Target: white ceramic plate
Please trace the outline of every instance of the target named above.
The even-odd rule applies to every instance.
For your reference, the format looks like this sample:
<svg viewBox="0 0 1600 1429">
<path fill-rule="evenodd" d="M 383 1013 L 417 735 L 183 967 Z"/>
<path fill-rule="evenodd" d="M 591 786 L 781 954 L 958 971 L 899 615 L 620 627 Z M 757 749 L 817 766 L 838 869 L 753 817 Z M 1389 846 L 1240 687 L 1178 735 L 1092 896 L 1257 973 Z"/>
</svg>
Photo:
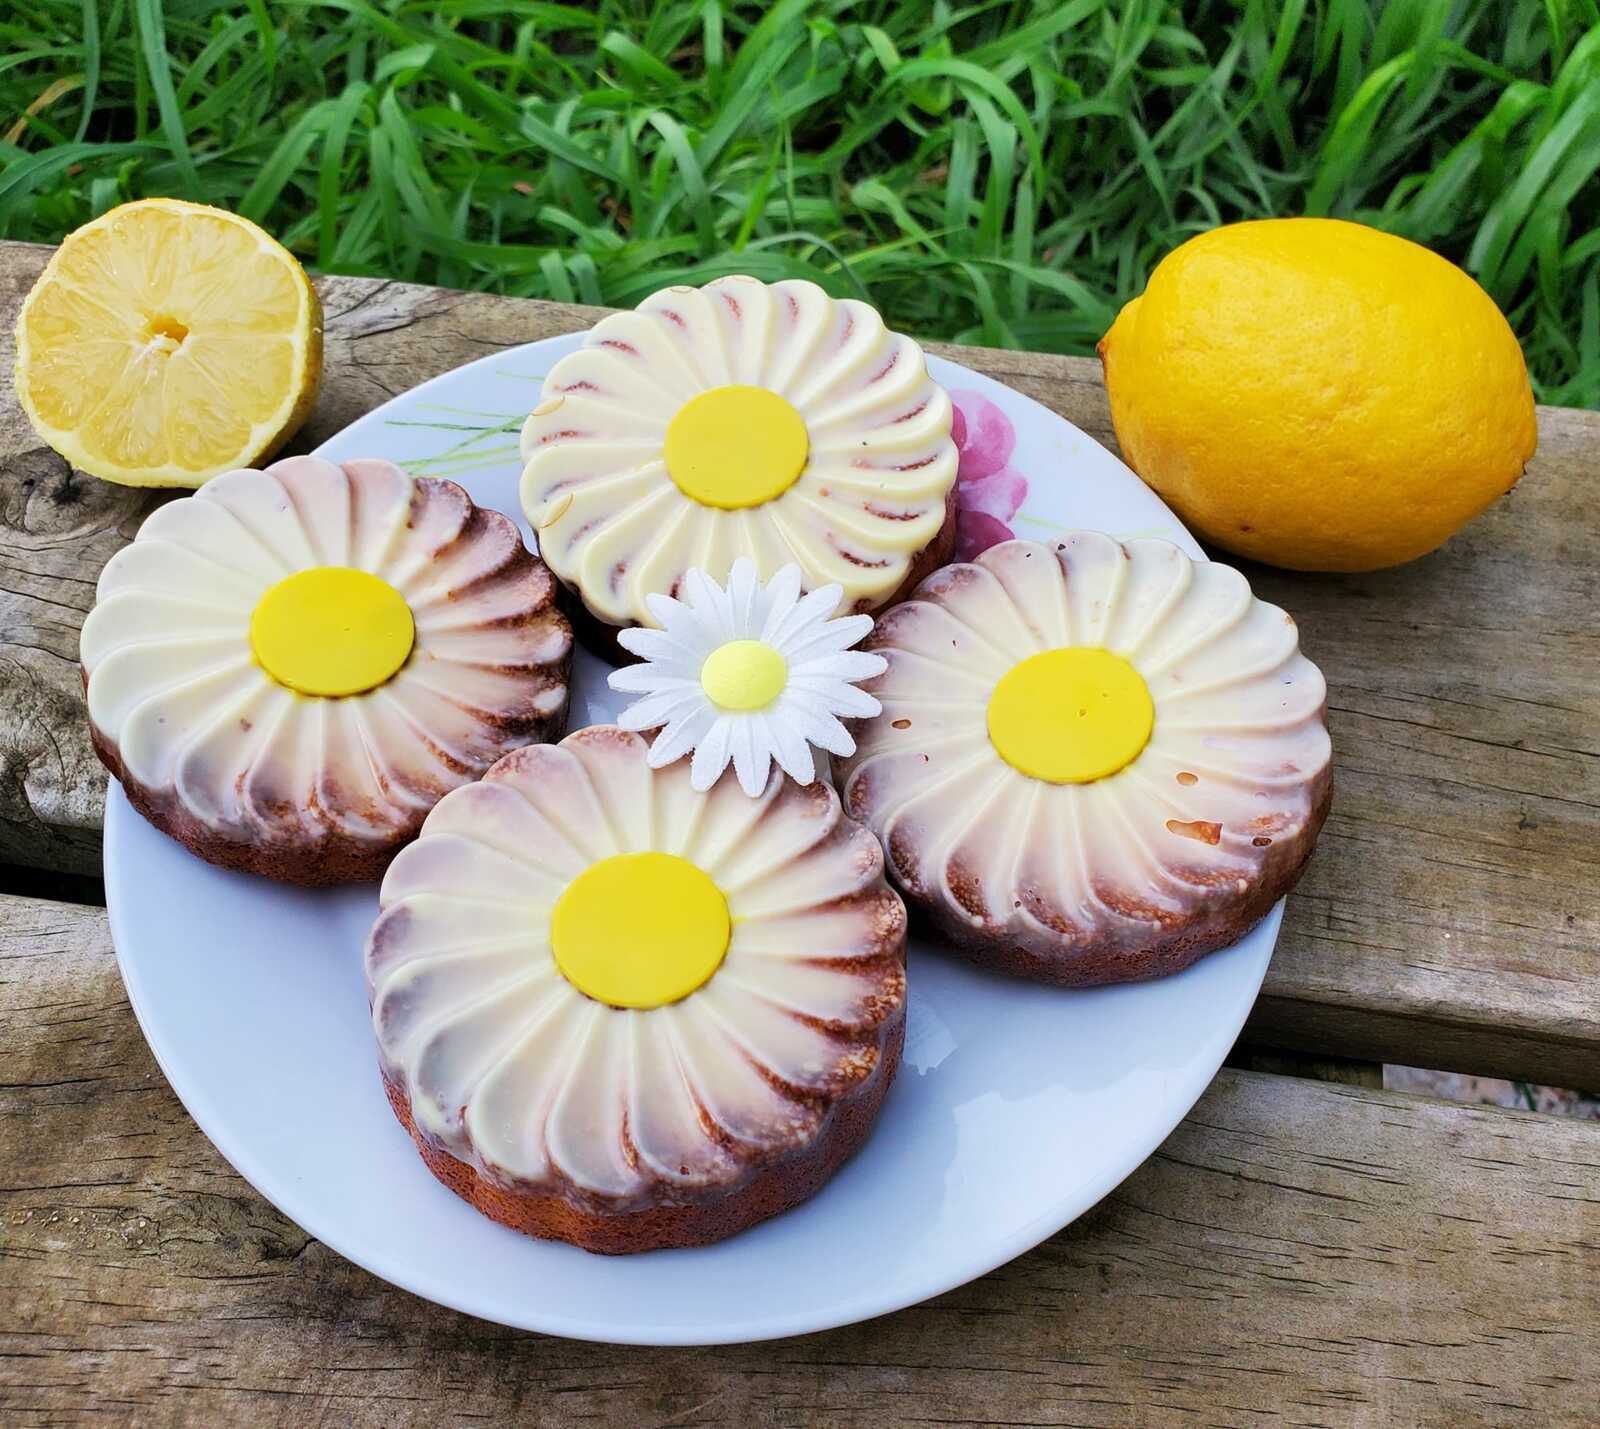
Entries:
<svg viewBox="0 0 1600 1429">
<path fill-rule="evenodd" d="M 112 930 L 130 1000 L 163 1071 L 201 1128 L 245 1178 L 309 1233 L 378 1275 L 434 1301 L 508 1325 L 601 1341 L 665 1344 L 745 1341 L 824 1329 L 898 1309 L 964 1283 L 1027 1250 L 1093 1205 L 1150 1155 L 1210 1082 L 1254 1001 L 1275 941 L 1282 905 L 1244 941 L 1163 982 L 1085 991 L 1049 990 L 985 974 L 933 946 L 912 941 L 906 1059 L 870 1142 L 813 1201 L 714 1247 L 610 1259 L 520 1236 L 483 1218 L 433 1179 L 391 1113 L 379 1084 L 360 953 L 377 902 L 375 885 L 313 893 L 221 870 L 194 858 L 135 814 L 113 781 L 106 818 L 105 871 Z M 568 336 L 498 353 L 428 382 L 362 419 L 320 448 L 331 459 L 377 456 L 460 481 L 477 501 L 518 517 L 516 430 L 550 364 L 578 343 Z M 1166 536 L 1198 555 L 1198 548 L 1167 509 L 1107 450 L 1044 408 L 967 369 L 935 359 L 933 375 L 955 393 L 1003 450 L 1005 425 L 975 397 L 994 403 L 1016 432 L 1008 468 L 1029 482 L 1011 528 L 1041 538 L 1067 526 Z M 606 720 L 617 708 L 597 659 L 578 652 L 572 727 Z M 1005 472 L 980 494 L 990 506 L 1016 485 Z"/>
</svg>

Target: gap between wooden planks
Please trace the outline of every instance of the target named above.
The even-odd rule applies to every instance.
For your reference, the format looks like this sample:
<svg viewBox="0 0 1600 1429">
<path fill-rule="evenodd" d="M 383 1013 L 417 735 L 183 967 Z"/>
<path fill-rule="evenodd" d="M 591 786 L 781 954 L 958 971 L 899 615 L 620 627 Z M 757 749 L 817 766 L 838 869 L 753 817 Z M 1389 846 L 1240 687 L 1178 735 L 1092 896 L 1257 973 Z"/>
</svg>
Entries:
<svg viewBox="0 0 1600 1429">
<path fill-rule="evenodd" d="M 1540 452 L 1520 487 L 1437 554 L 1392 572 L 1324 578 L 1244 567 L 1258 592 L 1296 615 L 1307 651 L 1327 672 L 1337 771 L 1334 809 L 1307 878 L 1290 900 L 1283 935 L 1248 1035 L 1277 1047 L 1596 1089 L 1600 1081 L 1600 763 L 1600 637 L 1592 608 L 1600 570 L 1600 414 L 1542 408 Z M 98 874 L 104 776 L 88 745 L 76 659 L 78 632 L 100 569 L 159 497 L 74 475 L 31 434 L 8 386 L 0 395 L 0 861 Z M 508 346 L 589 326 L 599 310 L 353 278 L 319 279 L 327 320 L 327 381 L 300 448 L 318 443 L 383 401 L 436 373 Z M 1097 363 L 1083 359 L 933 346 L 1056 410 L 1115 450 Z M 0 368 L 9 369 L 13 314 L 50 250 L 0 241 Z"/>
<path fill-rule="evenodd" d="M 421 1301 L 344 1261 L 264 1203 L 222 1160 L 189 1119 L 155 1067 L 121 989 L 102 909 L 0 898 L 0 1045 L 7 1049 L 0 1098 L 0 1423 L 75 1422 L 421 1425 L 478 1419 L 630 1425 L 853 1426 L 917 1423 L 1129 1425 L 1574 1425 L 1594 1422 L 1592 1367 L 1600 1350 L 1600 1126 L 1248 1072 L 1226 1071 L 1146 1166 L 1086 1217 L 1012 1264 L 929 1303 L 860 1326 L 767 1344 L 703 1350 L 652 1350 L 578 1344 L 504 1329 Z"/>
</svg>

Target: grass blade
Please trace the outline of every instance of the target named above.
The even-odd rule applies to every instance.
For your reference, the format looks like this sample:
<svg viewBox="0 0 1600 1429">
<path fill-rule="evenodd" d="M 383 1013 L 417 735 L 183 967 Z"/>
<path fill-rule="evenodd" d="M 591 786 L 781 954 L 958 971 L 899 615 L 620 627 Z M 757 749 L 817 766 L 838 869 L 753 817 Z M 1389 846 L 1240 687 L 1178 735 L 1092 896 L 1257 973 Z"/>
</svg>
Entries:
<svg viewBox="0 0 1600 1429">
<path fill-rule="evenodd" d="M 161 0 L 132 0 L 147 81 L 155 97 L 163 129 L 174 160 L 190 191 L 198 190 L 199 181 L 172 82 Z"/>
</svg>

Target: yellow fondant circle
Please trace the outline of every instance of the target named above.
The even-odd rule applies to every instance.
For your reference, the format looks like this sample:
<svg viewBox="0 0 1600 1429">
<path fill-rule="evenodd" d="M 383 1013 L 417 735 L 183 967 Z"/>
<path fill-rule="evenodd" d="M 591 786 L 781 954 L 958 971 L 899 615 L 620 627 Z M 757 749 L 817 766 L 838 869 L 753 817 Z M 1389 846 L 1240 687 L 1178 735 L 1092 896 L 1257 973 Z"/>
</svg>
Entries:
<svg viewBox="0 0 1600 1429">
<path fill-rule="evenodd" d="M 590 865 L 568 885 L 555 905 L 550 936 L 556 964 L 571 983 L 588 996 L 615 1007 L 645 1009 L 677 1001 L 698 989 L 715 973 L 727 951 L 732 931 L 726 899 L 714 881 L 694 864 L 669 853 L 647 852 L 612 856 Z"/>
<path fill-rule="evenodd" d="M 725 643 L 713 650 L 703 663 L 700 677 L 703 690 L 709 699 L 721 709 L 746 711 L 764 708 L 783 692 L 787 678 L 787 665 L 782 655 L 770 645 L 758 640 L 738 640 Z"/>
<path fill-rule="evenodd" d="M 746 385 L 731 385 L 708 389 L 685 403 L 667 427 L 664 454 L 669 476 L 684 494 L 702 505 L 728 510 L 758 506 L 779 496 L 800 476 L 809 455 L 809 439 L 802 417 L 786 399 L 765 388 Z"/>
<path fill-rule="evenodd" d="M 361 570 L 326 565 L 301 571 L 271 586 L 259 600 L 251 616 L 249 634 L 254 657 L 274 680 L 303 694 L 332 697 L 354 695 L 382 685 L 405 664 L 416 638 L 412 613 L 400 593 L 382 579 Z"/>
<path fill-rule="evenodd" d="M 1001 757 L 1024 774 L 1051 783 L 1084 783 L 1107 777 L 1131 763 L 1145 747 L 1154 726 L 1154 705 L 1146 683 L 1128 661 L 1102 648 L 1068 647 L 1043 652 L 1014 665 L 997 684 L 986 707 L 989 738 Z"/>
</svg>

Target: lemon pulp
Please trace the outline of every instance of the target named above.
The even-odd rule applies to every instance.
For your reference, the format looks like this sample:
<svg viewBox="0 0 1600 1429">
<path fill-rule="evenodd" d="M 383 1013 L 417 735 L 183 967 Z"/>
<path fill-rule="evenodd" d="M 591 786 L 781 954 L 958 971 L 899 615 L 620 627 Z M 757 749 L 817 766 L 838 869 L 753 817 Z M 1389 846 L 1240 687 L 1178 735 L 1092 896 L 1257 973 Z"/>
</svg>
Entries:
<svg viewBox="0 0 1600 1429">
<path fill-rule="evenodd" d="M 17 326 L 17 392 L 39 435 L 82 471 L 123 484 L 197 486 L 213 474 L 258 463 L 301 423 L 314 401 L 321 370 L 321 316 L 315 294 L 300 264 L 265 232 L 235 214 L 168 198 L 124 204 L 65 238 L 24 304 Z"/>
</svg>

